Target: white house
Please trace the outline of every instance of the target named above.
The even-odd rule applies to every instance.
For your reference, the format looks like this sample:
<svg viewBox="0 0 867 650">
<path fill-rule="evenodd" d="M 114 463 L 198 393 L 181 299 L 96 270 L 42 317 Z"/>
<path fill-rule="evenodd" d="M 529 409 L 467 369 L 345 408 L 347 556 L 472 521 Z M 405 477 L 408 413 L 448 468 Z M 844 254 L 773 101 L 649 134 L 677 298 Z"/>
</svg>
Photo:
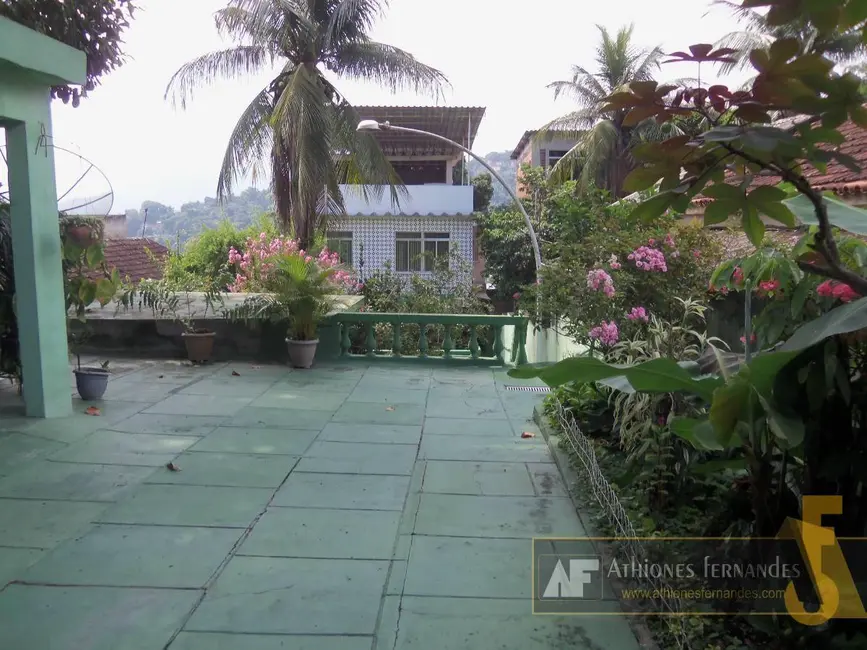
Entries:
<svg viewBox="0 0 867 650">
<path fill-rule="evenodd" d="M 471 266 L 476 258 L 475 223 L 473 215 L 473 189 L 466 178 L 454 178 L 454 171 L 464 155 L 459 149 L 435 139 L 418 135 L 385 130 L 374 132 L 385 154 L 404 183 L 408 196 L 400 198 L 398 206 L 392 204 L 390 188 L 383 187 L 379 199 L 369 194 L 366 199 L 358 186 L 341 185 L 346 214 L 331 217 L 328 229 L 328 247 L 336 251 L 364 277 L 388 265 L 399 274 L 429 273 L 438 259 L 442 262 L 456 252 Z M 419 107 L 363 106 L 356 108 L 361 118 L 432 132 L 471 148 L 485 110 L 481 107 Z"/>
</svg>

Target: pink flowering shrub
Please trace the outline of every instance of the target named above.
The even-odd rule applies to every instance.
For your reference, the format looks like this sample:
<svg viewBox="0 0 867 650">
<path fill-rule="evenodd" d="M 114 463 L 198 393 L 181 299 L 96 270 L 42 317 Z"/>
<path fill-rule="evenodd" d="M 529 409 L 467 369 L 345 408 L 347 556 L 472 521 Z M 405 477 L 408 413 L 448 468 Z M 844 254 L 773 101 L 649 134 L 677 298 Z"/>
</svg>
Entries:
<svg viewBox="0 0 867 650">
<path fill-rule="evenodd" d="M 644 307 L 639 306 L 637 307 L 633 307 L 627 315 L 627 319 L 634 322 L 645 322 L 645 323 L 649 321 L 649 315 Z"/>
<path fill-rule="evenodd" d="M 314 259 L 320 268 L 336 268 L 330 280 L 334 286 L 335 293 L 356 292 L 360 287 L 350 272 L 342 267 L 338 254 L 324 249 L 315 257 L 300 249 L 297 241 L 289 238 L 274 237 L 269 239 L 263 231 L 258 237 L 248 238 L 242 253 L 233 247 L 228 252 L 228 261 L 236 270 L 235 280 L 228 289 L 233 292 L 268 292 L 270 275 L 274 271 L 278 258 L 287 255 L 296 255 L 311 263 Z"/>
<path fill-rule="evenodd" d="M 616 344 L 619 340 L 619 332 L 617 324 L 613 321 L 607 322 L 602 320 L 602 323 L 589 331 L 589 335 L 590 339 L 597 341 L 603 346 L 610 347 Z"/>
<path fill-rule="evenodd" d="M 665 255 L 661 250 L 647 246 L 641 246 L 628 255 L 627 259 L 635 263 L 636 268 L 646 271 L 653 272 L 667 272 L 668 270 Z"/>
<path fill-rule="evenodd" d="M 609 298 L 613 298 L 615 294 L 615 289 L 612 278 L 607 272 L 602 269 L 592 269 L 587 276 L 587 286 L 596 292 L 600 290 Z"/>
</svg>

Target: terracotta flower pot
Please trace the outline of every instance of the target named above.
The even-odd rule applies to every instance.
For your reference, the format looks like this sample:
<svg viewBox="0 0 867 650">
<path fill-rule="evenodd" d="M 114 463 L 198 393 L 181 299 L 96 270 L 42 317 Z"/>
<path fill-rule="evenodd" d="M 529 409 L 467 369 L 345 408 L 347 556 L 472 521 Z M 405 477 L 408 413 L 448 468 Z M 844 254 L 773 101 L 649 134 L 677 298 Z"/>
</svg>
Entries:
<svg viewBox="0 0 867 650">
<path fill-rule="evenodd" d="M 212 355 L 214 346 L 215 332 L 203 331 L 205 332 L 186 332 L 181 335 L 185 343 L 188 359 L 193 362 L 200 363 L 209 361 Z"/>
<path fill-rule="evenodd" d="M 310 341 L 298 341 L 286 339 L 290 361 L 290 364 L 295 368 L 308 369 L 312 366 L 319 341 L 318 339 Z"/>
</svg>

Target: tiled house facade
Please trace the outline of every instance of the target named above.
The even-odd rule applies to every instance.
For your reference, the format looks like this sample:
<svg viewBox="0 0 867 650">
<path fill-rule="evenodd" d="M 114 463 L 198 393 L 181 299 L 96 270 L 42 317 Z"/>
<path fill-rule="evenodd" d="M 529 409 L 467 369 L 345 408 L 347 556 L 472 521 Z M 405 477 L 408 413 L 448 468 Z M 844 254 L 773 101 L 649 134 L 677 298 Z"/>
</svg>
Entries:
<svg viewBox="0 0 867 650">
<path fill-rule="evenodd" d="M 437 264 L 449 263 L 455 272 L 465 267 L 470 273 L 476 260 L 475 221 L 473 214 L 473 187 L 464 179 L 455 178 L 454 168 L 461 162 L 463 154 L 459 149 L 432 138 L 386 130 L 374 133 L 381 147 L 405 186 L 406 192 L 394 205 L 389 187 L 369 188 L 366 197 L 360 186 L 341 185 L 346 214 L 331 216 L 328 228 L 328 246 L 354 267 L 361 278 L 386 268 L 409 277 L 415 274 L 429 275 Z M 470 149 L 485 109 L 470 107 L 399 107 L 371 106 L 357 108 L 360 117 L 439 134 Z M 454 262 L 454 255 L 459 255 L 462 263 L 458 267 Z"/>
</svg>

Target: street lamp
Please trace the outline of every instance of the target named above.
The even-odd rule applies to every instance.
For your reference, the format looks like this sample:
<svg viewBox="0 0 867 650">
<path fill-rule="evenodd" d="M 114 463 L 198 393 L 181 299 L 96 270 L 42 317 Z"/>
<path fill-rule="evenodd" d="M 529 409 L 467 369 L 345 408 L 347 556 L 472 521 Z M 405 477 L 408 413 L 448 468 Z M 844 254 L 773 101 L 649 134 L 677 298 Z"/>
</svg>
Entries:
<svg viewBox="0 0 867 650">
<path fill-rule="evenodd" d="M 387 121 L 383 122 L 367 119 L 359 122 L 357 131 L 376 131 L 385 130 L 405 132 L 426 136 L 450 144 L 472 157 L 488 170 L 492 175 L 505 189 L 518 206 L 524 218 L 530 236 L 534 254 L 536 273 L 536 281 L 539 285 L 541 281 L 540 275 L 542 264 L 541 254 L 537 237 L 529 215 L 511 187 L 502 178 L 484 159 L 458 143 L 440 135 L 422 130 L 393 125 Z"/>
</svg>

